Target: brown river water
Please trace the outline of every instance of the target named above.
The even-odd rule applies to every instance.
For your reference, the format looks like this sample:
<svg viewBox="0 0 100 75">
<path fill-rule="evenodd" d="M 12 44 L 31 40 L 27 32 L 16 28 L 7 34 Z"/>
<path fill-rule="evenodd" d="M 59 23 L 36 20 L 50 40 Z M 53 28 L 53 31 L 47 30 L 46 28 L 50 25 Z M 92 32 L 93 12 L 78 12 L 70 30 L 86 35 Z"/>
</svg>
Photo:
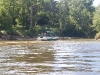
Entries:
<svg viewBox="0 0 100 75">
<path fill-rule="evenodd" d="M 56 41 L 0 41 L 0 75 L 100 75 L 100 41 L 90 40 L 60 40 Z"/>
</svg>

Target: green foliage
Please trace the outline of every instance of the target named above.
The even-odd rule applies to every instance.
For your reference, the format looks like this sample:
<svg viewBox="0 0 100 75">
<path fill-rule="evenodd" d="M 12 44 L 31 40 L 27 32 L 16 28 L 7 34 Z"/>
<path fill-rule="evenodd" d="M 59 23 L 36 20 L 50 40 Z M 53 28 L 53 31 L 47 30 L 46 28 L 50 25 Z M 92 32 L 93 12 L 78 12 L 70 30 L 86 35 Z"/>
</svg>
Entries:
<svg viewBox="0 0 100 75">
<path fill-rule="evenodd" d="M 7 32 L 8 34 L 13 35 L 27 36 L 31 36 L 32 37 L 37 35 L 40 31 L 45 30 L 52 30 L 54 31 L 61 36 L 84 36 L 88 37 L 92 35 L 90 34 L 95 30 L 100 31 L 99 17 L 100 13 L 99 11 L 96 11 L 94 14 L 94 20 L 93 17 L 94 7 L 92 6 L 93 2 L 93 0 L 60 0 L 60 2 L 58 2 L 54 0 L 0 0 L 0 30 L 3 30 Z M 92 20 L 93 18 L 93 23 L 94 25 L 92 27 Z M 94 29 L 93 28 L 94 26 Z"/>
<path fill-rule="evenodd" d="M 95 37 L 95 39 L 100 39 L 100 32 L 98 32 Z"/>
<path fill-rule="evenodd" d="M 92 23 L 92 17 L 94 16 L 92 16 L 94 9 L 94 7 L 92 5 L 93 1 L 89 0 L 80 0 L 74 1 L 76 0 L 71 0 L 70 5 L 69 3 L 70 7 L 69 5 L 70 12 L 69 10 L 70 14 L 70 20 L 71 24 L 74 24 L 78 30 L 82 30 L 80 31 L 84 32 L 85 35 L 88 36 L 90 35 Z"/>
<path fill-rule="evenodd" d="M 100 6 L 98 6 L 97 8 L 96 6 L 96 11 L 94 13 L 93 22 L 93 26 L 98 33 L 100 30 Z"/>
</svg>

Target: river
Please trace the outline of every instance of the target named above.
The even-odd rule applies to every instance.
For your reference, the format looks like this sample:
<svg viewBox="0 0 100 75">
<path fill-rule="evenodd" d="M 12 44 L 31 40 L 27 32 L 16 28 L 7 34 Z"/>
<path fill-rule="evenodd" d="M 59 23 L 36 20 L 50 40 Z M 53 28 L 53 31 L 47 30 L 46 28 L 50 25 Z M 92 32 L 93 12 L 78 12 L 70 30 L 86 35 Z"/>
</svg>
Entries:
<svg viewBox="0 0 100 75">
<path fill-rule="evenodd" d="M 3 75 L 100 75 L 100 41 L 92 40 L 84 40 L 80 39 L 82 40 L 67 40 L 49 41 L 1 41 L 0 44 L 0 74 Z"/>
</svg>

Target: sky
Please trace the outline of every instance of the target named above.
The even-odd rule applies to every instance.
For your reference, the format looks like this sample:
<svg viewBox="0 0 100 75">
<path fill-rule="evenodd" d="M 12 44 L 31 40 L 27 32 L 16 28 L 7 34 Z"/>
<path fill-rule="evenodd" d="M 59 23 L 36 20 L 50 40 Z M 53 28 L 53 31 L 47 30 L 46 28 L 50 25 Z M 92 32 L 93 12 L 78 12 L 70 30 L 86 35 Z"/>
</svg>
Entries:
<svg viewBox="0 0 100 75">
<path fill-rule="evenodd" d="M 93 5 L 94 6 L 98 6 L 100 4 L 100 0 L 94 0 Z M 58 1 L 60 0 L 56 0 L 54 1 Z"/>
<path fill-rule="evenodd" d="M 100 4 L 100 0 L 94 0 L 94 1 L 93 5 L 96 6 L 98 6 Z"/>
</svg>

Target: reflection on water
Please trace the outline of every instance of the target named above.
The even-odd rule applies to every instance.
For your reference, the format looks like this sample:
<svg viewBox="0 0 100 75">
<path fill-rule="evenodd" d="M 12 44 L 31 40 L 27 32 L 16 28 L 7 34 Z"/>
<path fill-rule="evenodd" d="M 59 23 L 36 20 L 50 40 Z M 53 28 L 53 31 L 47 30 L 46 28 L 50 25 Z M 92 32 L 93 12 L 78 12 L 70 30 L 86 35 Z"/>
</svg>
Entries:
<svg viewBox="0 0 100 75">
<path fill-rule="evenodd" d="M 98 75 L 100 74 L 100 42 L 94 41 L 70 41 L 66 40 L 68 41 L 49 41 L 34 43 L 30 42 L 26 43 L 12 44 L 8 44 L 3 46 L 2 44 L 0 47 L 0 74 L 5 75 L 95 75 L 93 74 Z"/>
</svg>

